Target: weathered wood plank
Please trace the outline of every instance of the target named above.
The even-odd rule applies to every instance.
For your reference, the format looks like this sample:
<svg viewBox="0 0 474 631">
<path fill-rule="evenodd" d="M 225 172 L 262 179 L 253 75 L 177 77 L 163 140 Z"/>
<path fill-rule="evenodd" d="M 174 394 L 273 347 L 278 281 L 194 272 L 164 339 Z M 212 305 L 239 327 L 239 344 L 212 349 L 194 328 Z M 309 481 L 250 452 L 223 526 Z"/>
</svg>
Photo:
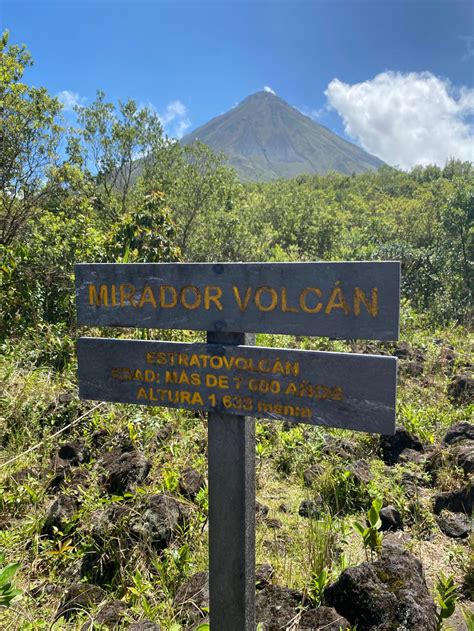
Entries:
<svg viewBox="0 0 474 631">
<path fill-rule="evenodd" d="M 265 332 L 320 336 L 343 339 L 397 339 L 399 330 L 400 263 L 396 262 L 342 262 L 338 263 L 230 263 L 202 264 L 190 263 L 172 264 L 80 264 L 75 266 L 78 323 L 95 326 L 118 326 L 172 329 L 188 329 L 212 331 Z"/>
<path fill-rule="evenodd" d="M 209 530 L 210 610 L 211 628 L 229 631 L 255 631 L 255 427 L 255 420 L 250 417 L 244 417 L 233 414 L 208 413 L 208 475 L 209 497 Z M 254 343 L 253 336 L 242 333 L 208 333 L 208 342 L 230 345 Z"/>
<path fill-rule="evenodd" d="M 392 357 L 208 344 L 191 344 L 95 338 L 79 338 L 78 343 L 78 364 L 80 396 L 84 399 L 162 406 L 257 417 L 387 434 L 394 433 L 396 388 L 396 359 Z"/>
</svg>

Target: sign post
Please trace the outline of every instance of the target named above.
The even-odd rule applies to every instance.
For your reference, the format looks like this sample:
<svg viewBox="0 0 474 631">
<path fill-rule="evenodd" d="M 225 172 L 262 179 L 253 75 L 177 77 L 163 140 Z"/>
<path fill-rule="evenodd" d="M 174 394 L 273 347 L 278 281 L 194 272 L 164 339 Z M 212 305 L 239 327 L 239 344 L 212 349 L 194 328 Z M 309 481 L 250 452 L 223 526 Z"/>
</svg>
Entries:
<svg viewBox="0 0 474 631">
<path fill-rule="evenodd" d="M 213 631 L 255 631 L 255 417 L 389 434 L 395 433 L 396 357 L 254 347 L 255 339 L 248 331 L 323 336 L 342 339 L 398 339 L 399 315 L 400 264 L 395 262 L 380 263 L 364 262 L 360 263 L 204 264 L 82 264 L 76 266 L 76 290 L 78 323 L 89 325 L 206 330 L 208 342 L 191 344 L 123 339 L 79 338 L 77 348 L 80 397 L 88 399 L 208 411 L 210 617 Z"/>
<path fill-rule="evenodd" d="M 229 631 L 255 631 L 255 419 L 250 417 L 216 412 L 208 414 L 208 473 L 209 503 L 209 560 L 210 618 L 214 629 L 225 629 Z M 254 343 L 253 336 L 242 333 L 209 333 L 206 338 L 209 343 L 229 345 Z"/>
</svg>

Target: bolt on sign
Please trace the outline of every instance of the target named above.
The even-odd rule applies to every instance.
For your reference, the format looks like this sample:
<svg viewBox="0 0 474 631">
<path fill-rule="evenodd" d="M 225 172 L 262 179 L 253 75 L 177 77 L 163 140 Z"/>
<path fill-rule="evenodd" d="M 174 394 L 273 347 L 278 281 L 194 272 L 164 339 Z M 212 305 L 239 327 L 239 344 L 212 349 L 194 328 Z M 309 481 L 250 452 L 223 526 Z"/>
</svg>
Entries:
<svg viewBox="0 0 474 631">
<path fill-rule="evenodd" d="M 278 333 L 346 339 L 397 340 L 399 328 L 400 268 L 399 262 L 342 262 L 338 263 L 80 264 L 75 267 L 78 324 L 96 326 L 207 330 L 207 345 L 103 338 L 79 338 L 77 348 L 80 397 L 86 399 L 208 411 L 208 433 L 210 608 L 211 627 L 215 631 L 255 631 L 255 417 L 393 435 L 395 426 L 396 380 L 396 357 L 252 347 L 249 333 Z"/>
</svg>

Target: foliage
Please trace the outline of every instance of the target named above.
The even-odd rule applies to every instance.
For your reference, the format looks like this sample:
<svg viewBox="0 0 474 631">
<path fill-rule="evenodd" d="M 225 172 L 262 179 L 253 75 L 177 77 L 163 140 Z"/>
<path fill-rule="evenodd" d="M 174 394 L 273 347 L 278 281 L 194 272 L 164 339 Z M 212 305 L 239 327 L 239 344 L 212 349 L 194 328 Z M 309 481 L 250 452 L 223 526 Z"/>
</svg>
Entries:
<svg viewBox="0 0 474 631">
<path fill-rule="evenodd" d="M 163 200 L 165 196 L 162 192 L 156 191 L 143 196 L 136 208 L 123 216 L 122 221 L 116 225 L 110 235 L 107 250 L 107 255 L 109 259 L 125 262 L 168 262 L 178 260 L 180 253 L 179 248 L 175 245 L 176 237 L 176 229 L 168 208 L 164 206 Z"/>
<path fill-rule="evenodd" d="M 98 90 L 96 99 L 89 107 L 83 106 L 76 107 L 79 127 L 69 141 L 69 152 L 82 166 L 87 175 L 95 183 L 95 197 L 94 201 L 99 217 L 103 220 L 114 221 L 130 209 L 130 199 L 132 190 L 137 178 L 152 160 L 156 159 L 166 145 L 160 120 L 157 114 L 148 107 L 139 108 L 134 100 L 129 99 L 125 102 L 119 101 L 118 108 L 105 100 L 105 94 Z"/>
<path fill-rule="evenodd" d="M 22 594 L 22 591 L 14 586 L 13 580 L 20 566 L 20 563 L 10 563 L 0 569 L 0 607 L 9 607 L 12 601 L 17 598 Z M 5 554 L 0 552 L 0 563 L 2 566 L 5 561 Z"/>
<path fill-rule="evenodd" d="M 457 593 L 457 587 L 452 576 L 446 576 L 442 573 L 437 577 L 436 586 L 436 600 L 439 607 L 437 614 L 437 629 L 441 630 L 443 625 L 443 621 L 447 619 L 453 615 L 456 607 L 456 603 L 458 598 Z"/>
<path fill-rule="evenodd" d="M 135 618 L 148 617 L 168 629 L 180 629 L 174 598 L 178 588 L 189 575 L 207 567 L 208 487 L 202 488 L 192 502 L 179 495 L 181 470 L 191 465 L 205 472 L 205 421 L 185 411 L 104 405 L 95 410 L 76 396 L 74 277 L 73 266 L 76 262 L 214 260 L 294 261 L 395 258 L 402 262 L 401 337 L 426 356 L 421 378 L 400 373 L 398 421 L 426 443 L 437 443 L 452 424 L 472 418 L 472 404 L 458 404 L 446 395 L 454 370 L 467 367 L 470 360 L 468 321 L 472 287 L 474 171 L 471 164 L 452 160 L 444 167 L 417 167 L 407 174 L 388 167 L 352 177 L 333 173 L 323 176 L 305 176 L 263 184 L 240 184 L 221 156 L 198 144 L 185 147 L 165 137 L 155 114 L 131 101 L 110 103 L 100 91 L 91 106 L 79 108 L 76 129 L 68 128 L 60 118 L 60 104 L 43 89 L 23 84 L 23 73 L 32 60 L 24 47 L 10 46 L 4 33 L 0 53 L 0 115 L 4 124 L 0 141 L 0 380 L 3 386 L 0 401 L 0 546 L 19 561 L 0 570 L 0 626 L 8 628 L 20 621 L 24 629 L 49 628 L 59 604 L 60 594 L 49 593 L 15 602 L 17 567 L 27 568 L 28 585 L 64 584 L 68 570 L 87 567 L 88 559 L 100 555 L 96 566 L 113 565 L 107 595 L 126 601 Z M 388 477 L 385 465 L 376 456 L 379 439 L 311 426 L 258 422 L 257 427 L 258 493 L 280 519 L 260 519 L 257 525 L 258 560 L 271 562 L 280 583 L 304 591 L 316 605 L 322 602 L 325 587 L 349 564 L 377 554 L 381 545 L 379 496 L 399 509 L 416 545 L 439 528 L 430 508 L 431 494 L 458 487 L 463 470 L 449 462 L 437 469 L 436 482 L 415 463 L 394 465 Z M 140 539 L 122 550 L 116 533 L 107 537 L 100 550 L 95 530 L 98 512 L 114 504 L 133 507 L 138 498 L 164 492 L 187 504 L 189 519 L 163 551 Z M 91 462 L 68 468 L 65 484 L 72 482 L 76 471 L 84 474 L 84 485 L 70 487 L 81 508 L 48 538 L 40 533 L 52 499 L 46 474 L 62 440 L 85 442 Z M 128 439 L 154 463 L 145 486 L 120 496 L 106 495 L 96 464 L 118 437 Z M 393 352 L 393 346 L 260 334 L 259 345 L 341 352 Z M 365 485 L 348 470 L 348 457 L 321 449 L 328 436 L 349 439 L 369 463 L 373 479 Z M 450 551 L 438 548 L 467 596 L 472 585 L 473 567 L 465 540 Z M 308 496 L 300 483 L 303 470 L 318 463 L 319 470 L 311 489 L 317 496 L 318 515 L 306 520 L 298 515 L 298 507 Z M 437 586 L 440 625 L 452 609 L 456 593 L 451 578 L 440 577 Z M 189 342 L 204 339 L 200 333 L 149 331 L 146 335 Z M 356 534 L 348 535 L 346 514 L 368 510 L 368 524 L 355 523 Z M 427 487 L 421 496 L 407 500 L 406 474 Z M 442 351 L 453 347 L 458 355 L 452 367 L 441 361 Z M 120 336 L 144 335 L 121 330 Z M 84 581 L 97 578 L 85 570 Z"/>
<path fill-rule="evenodd" d="M 380 517 L 380 513 L 382 506 L 382 500 L 378 499 L 374 499 L 367 515 L 368 526 L 365 526 L 359 522 L 353 522 L 354 529 L 361 535 L 366 555 L 369 549 L 370 551 L 371 560 L 373 560 L 374 554 L 379 554 L 382 546 L 383 535 L 380 531 L 382 523 Z"/>
<path fill-rule="evenodd" d="M 60 164 L 58 151 L 63 131 L 57 121 L 61 106 L 57 99 L 50 97 L 44 88 L 31 87 L 21 81 L 26 68 L 32 65 L 32 59 L 25 46 L 9 45 L 9 34 L 6 30 L 0 38 L 0 117 L 2 124 L 0 151 L 0 245 L 4 247 L 12 244 L 21 234 L 29 218 L 38 211 L 43 199 L 57 188 L 54 178 L 48 178 Z"/>
</svg>

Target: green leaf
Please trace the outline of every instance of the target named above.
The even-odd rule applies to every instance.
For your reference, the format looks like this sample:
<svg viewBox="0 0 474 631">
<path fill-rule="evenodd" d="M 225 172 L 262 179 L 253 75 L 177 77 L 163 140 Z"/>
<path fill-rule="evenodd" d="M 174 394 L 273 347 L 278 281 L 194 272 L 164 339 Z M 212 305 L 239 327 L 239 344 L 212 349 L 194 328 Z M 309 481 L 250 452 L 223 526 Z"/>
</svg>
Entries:
<svg viewBox="0 0 474 631">
<path fill-rule="evenodd" d="M 0 587 L 6 586 L 5 584 L 10 582 L 20 567 L 20 563 L 12 563 L 4 567 L 0 572 Z"/>
<path fill-rule="evenodd" d="M 353 527 L 362 537 L 364 537 L 366 533 L 366 529 L 362 524 L 358 522 L 354 522 Z"/>
</svg>

